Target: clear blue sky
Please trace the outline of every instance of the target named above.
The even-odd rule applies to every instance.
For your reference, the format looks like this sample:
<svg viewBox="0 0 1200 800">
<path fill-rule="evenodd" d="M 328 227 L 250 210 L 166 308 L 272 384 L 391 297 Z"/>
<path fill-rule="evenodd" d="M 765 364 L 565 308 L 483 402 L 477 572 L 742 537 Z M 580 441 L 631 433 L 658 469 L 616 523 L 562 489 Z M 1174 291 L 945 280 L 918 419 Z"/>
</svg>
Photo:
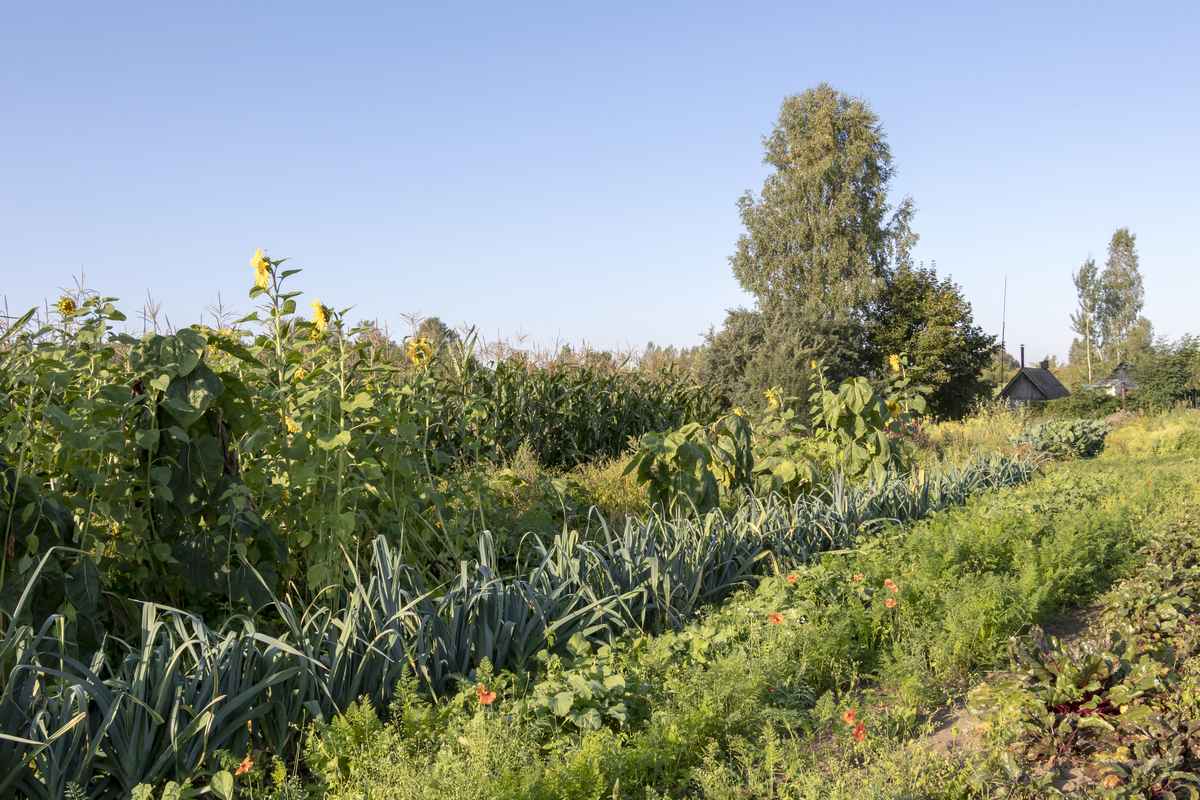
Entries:
<svg viewBox="0 0 1200 800">
<path fill-rule="evenodd" d="M 149 289 L 175 324 L 191 322 L 218 296 L 246 311 L 250 255 L 257 245 L 302 267 L 307 296 L 403 327 L 402 312 L 437 314 L 451 324 L 474 323 L 486 334 L 616 345 L 691 344 L 731 306 L 747 303 L 726 261 L 740 231 L 735 198 L 762 183 L 761 143 L 784 96 L 824 81 L 869 101 L 884 123 L 899 170 L 894 195 L 912 194 L 918 206 L 919 255 L 960 282 L 985 328 L 999 332 L 1002 276 L 1009 275 L 1008 342 L 1028 344 L 1031 357 L 1067 352 L 1072 270 L 1089 252 L 1102 260 L 1111 231 L 1125 224 L 1137 233 L 1149 316 L 1162 335 L 1200 332 L 1196 309 L 1200 293 L 1200 3 L 1006 4 L 992 11 L 963 10 L 980 4 L 628 4 L 319 4 L 291 3 L 7 4 L 0 13 L 0 289 L 12 311 L 55 296 L 82 268 L 90 286 L 121 297 L 132 319 Z"/>
</svg>

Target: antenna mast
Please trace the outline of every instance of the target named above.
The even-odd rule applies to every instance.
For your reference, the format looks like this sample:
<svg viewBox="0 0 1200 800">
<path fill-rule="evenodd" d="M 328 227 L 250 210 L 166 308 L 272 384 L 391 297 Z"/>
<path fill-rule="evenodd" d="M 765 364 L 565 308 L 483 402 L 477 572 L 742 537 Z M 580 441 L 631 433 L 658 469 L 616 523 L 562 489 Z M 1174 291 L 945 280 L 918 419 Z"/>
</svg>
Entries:
<svg viewBox="0 0 1200 800">
<path fill-rule="evenodd" d="M 1002 350 L 1004 352 L 1006 340 L 1006 311 L 1007 289 L 1007 275 L 1004 275 L 1002 309 L 1002 327 L 1001 344 Z"/>
</svg>

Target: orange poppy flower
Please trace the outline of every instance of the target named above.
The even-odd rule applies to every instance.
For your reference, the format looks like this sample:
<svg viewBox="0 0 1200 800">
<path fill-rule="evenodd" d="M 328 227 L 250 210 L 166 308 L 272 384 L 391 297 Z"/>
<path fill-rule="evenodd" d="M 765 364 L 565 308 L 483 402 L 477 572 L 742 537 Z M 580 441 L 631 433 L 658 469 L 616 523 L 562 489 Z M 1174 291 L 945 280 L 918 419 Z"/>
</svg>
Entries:
<svg viewBox="0 0 1200 800">
<path fill-rule="evenodd" d="M 476 689 L 476 692 L 478 701 L 481 705 L 488 706 L 492 704 L 496 699 L 497 695 L 494 691 L 490 691 L 483 684 L 479 684 Z"/>
<path fill-rule="evenodd" d="M 236 769 L 234 773 L 235 776 L 241 776 L 249 772 L 253 766 L 253 761 L 248 754 L 242 761 Z"/>
<path fill-rule="evenodd" d="M 860 722 L 855 727 L 852 732 L 852 736 L 856 741 L 861 742 L 865 740 L 866 736 L 866 729 L 864 724 Z"/>
<path fill-rule="evenodd" d="M 847 709 L 842 716 L 844 723 L 848 725 L 853 725 L 856 721 L 856 709 Z"/>
<path fill-rule="evenodd" d="M 864 579 L 864 575 L 861 573 L 856 573 L 851 578 L 852 582 L 857 583 L 861 583 Z"/>
<path fill-rule="evenodd" d="M 789 574 L 786 579 L 789 584 L 795 584 L 799 577 L 795 574 Z"/>
<path fill-rule="evenodd" d="M 772 624 L 778 625 L 784 623 L 784 617 L 781 613 L 777 612 L 773 612 L 768 615 L 768 621 Z"/>
<path fill-rule="evenodd" d="M 896 599 L 890 597 L 885 599 L 884 604 L 886 608 L 891 609 L 895 608 L 898 604 Z"/>
<path fill-rule="evenodd" d="M 885 579 L 884 584 L 885 588 L 886 588 L 893 593 L 898 593 L 898 586 L 891 578 Z"/>
</svg>

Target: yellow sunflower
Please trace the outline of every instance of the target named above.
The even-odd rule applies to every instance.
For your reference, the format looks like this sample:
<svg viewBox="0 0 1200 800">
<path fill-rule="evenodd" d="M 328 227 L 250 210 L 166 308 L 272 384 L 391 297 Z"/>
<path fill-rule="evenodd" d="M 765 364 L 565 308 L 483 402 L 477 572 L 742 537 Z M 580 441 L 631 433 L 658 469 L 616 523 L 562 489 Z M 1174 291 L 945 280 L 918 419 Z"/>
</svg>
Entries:
<svg viewBox="0 0 1200 800">
<path fill-rule="evenodd" d="M 68 296 L 63 296 L 56 302 L 56 307 L 62 317 L 72 317 L 77 313 L 78 309 L 77 305 L 74 299 Z"/>
<path fill-rule="evenodd" d="M 895 354 L 888 355 L 888 361 L 890 368 L 893 373 L 899 373 L 901 368 L 901 363 L 899 355 Z"/>
<path fill-rule="evenodd" d="M 417 337 L 408 342 L 406 348 L 406 355 L 411 364 L 419 367 L 423 366 L 431 360 L 433 355 L 433 347 L 429 340 L 423 337 Z"/>
<path fill-rule="evenodd" d="M 313 322 L 315 329 L 319 332 L 323 332 L 327 329 L 329 318 L 329 309 L 318 301 L 313 301 L 311 305 L 313 312 Z"/>
<path fill-rule="evenodd" d="M 255 286 L 260 289 L 267 289 L 269 285 L 270 273 L 270 264 L 261 248 L 255 250 L 251 263 L 252 267 L 255 272 Z"/>
<path fill-rule="evenodd" d="M 778 389 L 773 387 L 766 390 L 764 394 L 768 404 L 768 408 L 772 410 L 780 408 L 782 404 L 782 398 Z"/>
</svg>

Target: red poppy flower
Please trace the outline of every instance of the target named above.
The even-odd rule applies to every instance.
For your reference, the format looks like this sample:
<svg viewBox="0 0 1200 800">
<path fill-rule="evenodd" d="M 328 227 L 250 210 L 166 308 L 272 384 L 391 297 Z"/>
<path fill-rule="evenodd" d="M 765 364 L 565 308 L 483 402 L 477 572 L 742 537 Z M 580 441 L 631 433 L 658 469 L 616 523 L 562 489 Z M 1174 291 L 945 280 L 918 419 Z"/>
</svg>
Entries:
<svg viewBox="0 0 1200 800">
<path fill-rule="evenodd" d="M 898 603 L 896 599 L 890 597 L 885 599 L 884 604 L 888 609 L 892 609 L 896 607 Z"/>
<path fill-rule="evenodd" d="M 883 586 L 893 593 L 898 593 L 898 585 L 891 579 L 889 578 L 884 581 Z"/>
<path fill-rule="evenodd" d="M 864 724 L 860 722 L 855 727 L 852 732 L 852 736 L 856 741 L 861 742 L 865 740 L 866 736 L 866 729 Z"/>
<path fill-rule="evenodd" d="M 790 574 L 785 578 L 789 584 L 795 584 L 799 577 L 795 574 Z"/>
<path fill-rule="evenodd" d="M 784 617 L 781 613 L 777 612 L 771 612 L 768 616 L 768 621 L 772 624 L 778 625 L 784 623 Z"/>
<path fill-rule="evenodd" d="M 476 690 L 478 702 L 482 705 L 487 706 L 491 705 L 496 700 L 497 694 L 493 691 L 489 691 L 485 685 L 481 684 L 477 686 Z"/>
<path fill-rule="evenodd" d="M 241 776 L 249 772 L 253 766 L 253 761 L 248 754 L 242 761 L 236 769 L 234 773 L 235 776 Z"/>
<path fill-rule="evenodd" d="M 853 725 L 856 721 L 856 709 L 847 709 L 842 716 L 844 723 L 848 725 Z"/>
</svg>

